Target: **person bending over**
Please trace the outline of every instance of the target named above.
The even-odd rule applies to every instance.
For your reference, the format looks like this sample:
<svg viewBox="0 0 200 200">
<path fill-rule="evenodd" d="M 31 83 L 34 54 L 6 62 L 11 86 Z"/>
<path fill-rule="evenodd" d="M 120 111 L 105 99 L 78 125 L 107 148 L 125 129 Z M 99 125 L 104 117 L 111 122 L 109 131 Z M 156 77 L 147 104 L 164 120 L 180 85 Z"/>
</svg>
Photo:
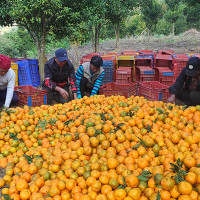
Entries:
<svg viewBox="0 0 200 200">
<path fill-rule="evenodd" d="M 69 87 L 71 84 L 71 90 L 75 100 L 77 97 L 77 89 L 75 75 L 75 71 L 74 67 L 69 59 L 68 60 L 67 51 L 62 48 L 55 51 L 55 57 L 52 58 L 46 62 L 45 67 L 45 80 L 43 83 L 43 89 L 47 89 L 47 104 L 51 105 L 52 104 L 52 100 L 54 100 L 59 103 L 64 103 L 69 101 L 70 100 L 70 96 Z M 69 83 L 68 81 L 69 78 Z"/>
<path fill-rule="evenodd" d="M 100 67 L 103 65 L 103 61 L 101 57 L 99 56 L 93 56 L 90 61 L 82 64 L 77 71 L 76 75 L 77 85 L 77 89 L 78 89 L 77 93 L 77 97 L 80 98 L 84 97 L 85 96 L 92 96 L 99 93 L 99 89 L 102 83 L 105 73 L 103 67 Z"/>
<path fill-rule="evenodd" d="M 15 81 L 15 73 L 13 69 L 11 69 L 11 61 L 9 57 L 0 54 L 0 107 L 2 107 L 4 106 L 8 108 L 8 107 L 15 106 L 17 103 L 18 102 L 18 98 L 15 92 L 14 93 Z"/>
<path fill-rule="evenodd" d="M 168 100 L 169 103 L 175 103 L 175 98 L 179 99 L 181 101 L 188 106 L 193 106 L 200 105 L 200 59 L 197 57 L 191 57 L 187 62 L 185 69 L 184 67 L 183 69 L 173 85 L 169 87 L 169 91 L 171 94 L 171 95 Z"/>
</svg>

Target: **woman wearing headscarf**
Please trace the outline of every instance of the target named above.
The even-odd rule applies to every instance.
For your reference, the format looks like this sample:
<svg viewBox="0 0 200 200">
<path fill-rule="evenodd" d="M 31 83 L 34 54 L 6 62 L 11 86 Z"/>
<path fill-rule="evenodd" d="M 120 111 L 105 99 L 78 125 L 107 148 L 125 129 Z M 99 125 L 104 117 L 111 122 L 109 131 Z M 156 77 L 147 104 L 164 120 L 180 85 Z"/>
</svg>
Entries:
<svg viewBox="0 0 200 200">
<path fill-rule="evenodd" d="M 13 69 L 11 69 L 11 62 L 10 58 L 4 55 L 0 54 L 0 107 L 3 107 L 4 104 L 8 109 L 8 107 L 16 105 L 18 98 L 15 92 L 14 93 L 15 81 L 15 73 Z"/>
</svg>

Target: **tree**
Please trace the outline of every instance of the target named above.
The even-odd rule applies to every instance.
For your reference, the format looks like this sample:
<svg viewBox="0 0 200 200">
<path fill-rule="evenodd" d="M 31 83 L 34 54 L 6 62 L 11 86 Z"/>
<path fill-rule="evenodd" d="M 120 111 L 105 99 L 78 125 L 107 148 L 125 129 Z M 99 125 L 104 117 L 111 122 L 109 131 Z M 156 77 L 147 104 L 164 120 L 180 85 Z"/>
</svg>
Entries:
<svg viewBox="0 0 200 200">
<path fill-rule="evenodd" d="M 116 43 L 116 48 L 119 49 L 119 45 L 120 29 L 120 23 L 122 23 L 127 17 L 130 11 L 131 10 L 132 10 L 134 5 L 136 5 L 136 3 L 132 0 L 125 0 L 127 1 L 121 0 L 107 0 L 106 3 L 106 18 L 111 22 L 113 26 L 115 31 Z"/>
<path fill-rule="evenodd" d="M 102 26 L 105 22 L 105 9 L 106 3 L 105 5 L 105 0 L 85 0 L 82 5 L 82 7 L 85 9 L 82 9 L 81 13 L 87 21 L 87 23 L 88 29 L 91 35 L 91 39 L 94 51 L 96 52 L 99 51 L 99 46 L 100 30 Z"/>
<path fill-rule="evenodd" d="M 161 16 L 162 12 L 162 8 L 160 2 L 159 4 L 158 0 L 141 0 L 140 3 L 141 10 L 143 15 L 142 16 L 142 17 L 146 24 L 147 29 L 148 27 L 149 33 L 150 35 L 155 28 L 158 21 Z"/>
<path fill-rule="evenodd" d="M 79 16 L 79 12 L 73 10 L 77 10 L 75 4 L 78 0 L 71 1 L 67 0 L 7 0 L 7 3 L 2 5 L 1 9 L 9 10 L 9 17 L 7 21 L 5 12 L 1 13 L 1 17 L 5 20 L 0 24 L 3 25 L 8 24 L 12 24 L 12 22 L 16 22 L 20 26 L 24 27 L 28 31 L 31 36 L 37 47 L 39 61 L 40 67 L 40 76 L 42 81 L 44 79 L 44 75 L 45 53 L 46 39 L 47 35 L 52 32 L 56 34 L 58 37 L 60 36 L 73 34 L 72 31 L 75 24 L 78 28 Z"/>
<path fill-rule="evenodd" d="M 184 0 L 184 1 L 187 5 L 186 9 L 185 7 L 185 12 L 184 12 L 187 17 L 188 27 L 189 28 L 195 28 L 199 30 L 200 30 L 200 11 L 199 13 L 200 7 L 200 1 L 198 0 Z"/>
<path fill-rule="evenodd" d="M 181 2 L 181 0 L 165 0 L 166 3 L 168 7 L 168 11 L 166 15 L 166 20 L 172 23 L 172 35 L 174 35 L 175 26 L 174 25 L 178 18 L 180 13 L 179 12 L 179 6 Z"/>
</svg>

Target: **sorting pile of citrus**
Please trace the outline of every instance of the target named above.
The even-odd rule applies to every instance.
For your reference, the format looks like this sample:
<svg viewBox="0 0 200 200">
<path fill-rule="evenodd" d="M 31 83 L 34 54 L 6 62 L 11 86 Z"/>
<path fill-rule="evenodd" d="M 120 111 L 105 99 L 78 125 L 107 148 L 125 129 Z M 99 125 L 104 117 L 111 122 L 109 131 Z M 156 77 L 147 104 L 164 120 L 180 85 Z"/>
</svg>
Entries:
<svg viewBox="0 0 200 200">
<path fill-rule="evenodd" d="M 2 199 L 23 199 L 40 200 L 44 199 L 67 200 L 71 199 L 78 200 L 160 200 L 171 200 L 175 199 L 182 200 L 199 200 L 200 182 L 200 106 L 186 108 L 165 103 L 148 101 L 142 97 L 133 97 L 127 98 L 120 96 L 96 96 L 86 97 L 63 104 L 57 104 L 52 106 L 44 105 L 40 107 L 31 108 L 27 106 L 8 109 L 4 109 L 0 114 L 0 167 L 5 169 L 5 174 L 0 180 Z"/>
</svg>

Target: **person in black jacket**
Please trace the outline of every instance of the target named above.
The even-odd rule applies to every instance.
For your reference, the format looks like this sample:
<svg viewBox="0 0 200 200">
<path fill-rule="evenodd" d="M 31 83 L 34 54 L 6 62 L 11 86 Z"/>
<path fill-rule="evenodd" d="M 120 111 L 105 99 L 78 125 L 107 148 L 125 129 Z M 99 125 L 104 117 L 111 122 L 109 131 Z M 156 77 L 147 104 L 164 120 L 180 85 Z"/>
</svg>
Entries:
<svg viewBox="0 0 200 200">
<path fill-rule="evenodd" d="M 56 56 L 50 59 L 46 62 L 44 71 L 45 73 L 45 79 L 43 85 L 43 89 L 47 89 L 47 104 L 52 104 L 52 100 L 54 100 L 59 103 L 64 103 L 69 101 L 70 100 L 70 96 L 69 87 L 71 84 L 71 90 L 75 100 L 77 97 L 77 87 L 75 75 L 75 70 L 73 65 L 69 59 L 68 60 L 67 52 L 65 49 L 61 48 L 57 50 L 56 49 L 55 55 Z"/>
<path fill-rule="evenodd" d="M 175 98 L 179 99 L 181 101 L 187 105 L 189 106 L 193 106 L 200 105 L 200 59 L 197 57 L 191 57 L 187 62 L 185 69 L 184 67 L 183 69 L 173 85 L 169 87 L 169 91 L 171 94 L 171 95 L 168 100 L 169 103 L 175 103 Z"/>
</svg>

